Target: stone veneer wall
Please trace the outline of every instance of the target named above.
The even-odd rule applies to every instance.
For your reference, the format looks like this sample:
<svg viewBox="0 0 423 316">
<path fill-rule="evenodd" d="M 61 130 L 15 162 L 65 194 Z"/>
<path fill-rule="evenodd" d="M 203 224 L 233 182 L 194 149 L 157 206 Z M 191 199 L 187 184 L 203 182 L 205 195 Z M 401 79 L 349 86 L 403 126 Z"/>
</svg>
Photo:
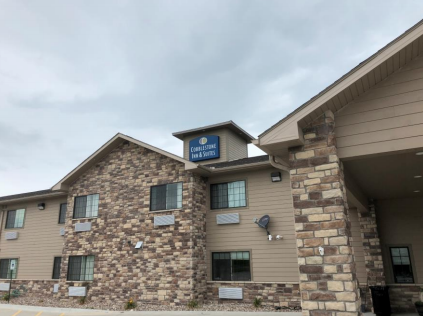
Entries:
<svg viewBox="0 0 423 316">
<path fill-rule="evenodd" d="M 385 285 L 385 277 L 384 272 L 382 252 L 377 226 L 375 207 L 375 204 L 370 204 L 368 212 L 358 212 L 358 214 L 363 244 L 363 249 L 364 253 L 368 284 L 369 286 L 380 285 Z"/>
<path fill-rule="evenodd" d="M 325 112 L 322 116 L 315 120 L 312 125 L 303 130 L 305 145 L 289 149 L 291 182 L 295 216 L 295 225 L 297 242 L 303 315 L 320 316 L 354 316 L 360 314 L 360 297 L 350 239 L 351 235 L 342 165 L 337 155 L 336 139 L 334 132 L 334 116 L 332 112 Z M 324 255 L 320 255 L 318 247 L 324 248 Z"/>
<path fill-rule="evenodd" d="M 389 291 L 391 304 L 392 312 L 396 313 L 400 313 L 411 312 L 415 313 L 416 309 L 414 303 L 421 299 L 420 293 L 421 287 L 417 285 L 391 285 Z"/>
<path fill-rule="evenodd" d="M 26 295 L 53 295 L 53 290 L 54 284 L 58 284 L 60 280 L 13 280 L 11 288 L 13 292 L 14 289 L 22 289 L 19 287 L 23 286 L 27 289 Z M 7 279 L 0 279 L 0 283 L 8 283 L 11 281 Z M 2 296 L 9 291 L 0 291 Z M 22 290 L 22 294 L 24 294 Z"/>
<path fill-rule="evenodd" d="M 130 298 L 144 302 L 177 305 L 184 304 L 193 299 L 201 301 L 205 297 L 206 285 L 205 242 L 206 184 L 204 179 L 184 170 L 184 164 L 132 143 L 126 142 L 115 149 L 107 156 L 86 172 L 70 187 L 68 199 L 68 209 L 65 228 L 65 242 L 61 272 L 59 297 L 65 300 L 68 296 L 68 287 L 88 284 L 89 288 L 87 295 L 89 300 L 101 300 L 105 299 L 123 303 Z M 170 211 L 150 212 L 150 186 L 183 181 L 183 202 L 182 209 Z M 68 257 L 82 255 L 95 255 L 94 280 L 90 282 L 67 282 Z M 96 193 L 100 194 L 98 218 L 73 220 L 74 197 Z M 175 215 L 175 225 L 154 227 L 154 216 L 171 215 Z M 74 232 L 74 223 L 91 221 L 92 229 L 88 232 Z M 134 249 L 136 241 L 144 241 L 143 249 Z"/>
<path fill-rule="evenodd" d="M 279 306 L 299 309 L 301 308 L 301 300 L 299 288 L 299 284 L 274 283 L 240 282 L 208 282 L 207 287 L 208 301 L 221 302 L 237 302 L 250 303 L 252 304 L 255 297 L 260 297 L 263 301 L 263 305 Z M 235 300 L 219 300 L 218 291 L 220 287 L 230 287 L 243 288 L 243 301 Z"/>
</svg>

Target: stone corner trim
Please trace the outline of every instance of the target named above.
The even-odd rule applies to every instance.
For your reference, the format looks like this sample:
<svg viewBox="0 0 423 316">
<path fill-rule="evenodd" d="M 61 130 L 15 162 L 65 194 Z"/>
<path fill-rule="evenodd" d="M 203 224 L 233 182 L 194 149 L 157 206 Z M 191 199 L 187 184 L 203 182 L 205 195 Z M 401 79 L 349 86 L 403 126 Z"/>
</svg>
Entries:
<svg viewBox="0 0 423 316">
<path fill-rule="evenodd" d="M 303 130 L 305 142 L 303 146 L 290 148 L 290 172 L 294 209 L 300 279 L 300 288 L 302 301 L 303 315 L 318 316 L 353 316 L 360 314 L 360 297 L 350 241 L 350 225 L 347 213 L 346 194 L 342 166 L 337 155 L 336 140 L 334 132 L 334 117 L 332 112 L 326 112 L 308 127 Z"/>
</svg>

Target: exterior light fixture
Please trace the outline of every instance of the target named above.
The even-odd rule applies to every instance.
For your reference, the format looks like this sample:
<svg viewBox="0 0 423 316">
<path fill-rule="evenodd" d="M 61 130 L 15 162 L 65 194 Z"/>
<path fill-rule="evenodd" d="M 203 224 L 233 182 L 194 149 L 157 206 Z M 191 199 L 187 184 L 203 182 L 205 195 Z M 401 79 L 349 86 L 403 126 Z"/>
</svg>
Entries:
<svg viewBox="0 0 423 316">
<path fill-rule="evenodd" d="M 423 154 L 423 152 L 417 152 L 416 155 L 418 156 L 422 156 Z"/>
<path fill-rule="evenodd" d="M 45 208 L 45 203 L 39 203 L 38 206 L 39 211 L 40 210 L 44 210 Z"/>
<path fill-rule="evenodd" d="M 421 191 L 419 190 L 416 190 L 412 192 L 416 193 L 419 193 Z"/>
<path fill-rule="evenodd" d="M 413 177 L 417 179 L 418 178 L 422 178 L 422 176 L 421 175 L 417 175 Z"/>
<path fill-rule="evenodd" d="M 282 179 L 281 173 L 279 172 L 272 172 L 271 174 L 271 178 L 272 182 L 280 182 Z"/>
</svg>

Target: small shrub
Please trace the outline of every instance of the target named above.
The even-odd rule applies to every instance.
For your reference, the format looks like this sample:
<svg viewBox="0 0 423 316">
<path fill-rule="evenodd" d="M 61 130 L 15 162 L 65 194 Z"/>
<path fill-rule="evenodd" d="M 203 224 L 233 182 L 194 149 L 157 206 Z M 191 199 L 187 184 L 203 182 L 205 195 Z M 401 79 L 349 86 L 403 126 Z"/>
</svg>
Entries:
<svg viewBox="0 0 423 316">
<path fill-rule="evenodd" d="M 258 308 L 261 307 L 262 303 L 262 299 L 258 297 L 255 297 L 253 303 L 254 307 Z"/>
<path fill-rule="evenodd" d="M 197 308 L 199 304 L 198 303 L 196 300 L 192 300 L 188 302 L 187 306 L 188 308 L 193 309 Z"/>
<path fill-rule="evenodd" d="M 14 289 L 13 291 L 12 289 L 11 296 L 12 297 L 18 297 L 22 294 L 21 293 L 19 289 Z"/>
<path fill-rule="evenodd" d="M 79 300 L 79 304 L 81 305 L 84 305 L 85 304 L 87 299 L 86 299 L 85 295 L 83 298 L 82 296 Z"/>
<path fill-rule="evenodd" d="M 19 287 L 19 291 L 20 289 L 23 293 L 27 293 L 28 289 L 24 286 L 26 285 L 20 285 Z"/>
<path fill-rule="evenodd" d="M 136 308 L 136 304 L 132 298 L 131 298 L 127 301 L 129 302 L 126 302 L 125 306 L 125 310 L 129 310 L 134 309 Z"/>
</svg>

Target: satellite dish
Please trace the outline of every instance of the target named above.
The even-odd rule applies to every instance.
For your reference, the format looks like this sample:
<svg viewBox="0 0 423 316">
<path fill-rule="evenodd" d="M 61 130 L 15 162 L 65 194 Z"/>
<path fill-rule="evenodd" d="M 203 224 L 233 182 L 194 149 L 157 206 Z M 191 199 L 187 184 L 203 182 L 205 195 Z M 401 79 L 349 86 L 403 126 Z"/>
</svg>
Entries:
<svg viewBox="0 0 423 316">
<path fill-rule="evenodd" d="M 262 228 L 267 229 L 267 227 L 269 224 L 270 220 L 270 216 L 268 215 L 263 215 L 265 216 L 261 217 L 257 224 Z"/>
<path fill-rule="evenodd" d="M 263 215 L 258 221 L 257 218 L 255 218 L 253 220 L 258 226 L 264 229 L 266 229 L 267 234 L 270 235 L 269 230 L 268 232 L 267 228 L 270 222 L 270 216 L 268 215 Z"/>
</svg>

